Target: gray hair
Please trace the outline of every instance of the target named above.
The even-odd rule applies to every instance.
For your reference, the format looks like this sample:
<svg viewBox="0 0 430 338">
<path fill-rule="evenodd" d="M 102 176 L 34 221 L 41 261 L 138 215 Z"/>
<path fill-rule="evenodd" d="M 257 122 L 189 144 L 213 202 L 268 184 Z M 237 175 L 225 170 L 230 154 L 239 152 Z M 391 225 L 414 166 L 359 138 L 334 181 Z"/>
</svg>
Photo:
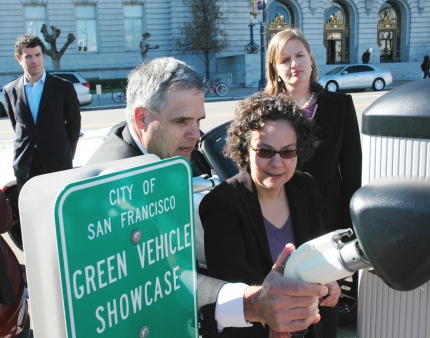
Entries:
<svg viewBox="0 0 430 338">
<path fill-rule="evenodd" d="M 132 71 L 128 77 L 127 98 L 126 119 L 128 123 L 133 122 L 134 109 L 139 106 L 144 107 L 154 112 L 160 112 L 163 108 L 165 104 L 164 100 L 167 93 L 172 90 L 181 89 L 188 89 L 195 88 L 202 91 L 204 86 L 202 79 L 194 69 L 181 61 L 171 57 L 164 57 L 154 59 L 147 63 L 143 63 Z"/>
</svg>

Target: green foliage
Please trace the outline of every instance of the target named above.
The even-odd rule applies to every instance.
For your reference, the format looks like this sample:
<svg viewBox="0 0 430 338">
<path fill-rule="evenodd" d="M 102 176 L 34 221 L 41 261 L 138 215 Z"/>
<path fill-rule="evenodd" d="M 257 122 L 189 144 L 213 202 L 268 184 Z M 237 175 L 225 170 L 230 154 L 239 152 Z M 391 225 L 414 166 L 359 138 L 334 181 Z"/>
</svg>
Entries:
<svg viewBox="0 0 430 338">
<path fill-rule="evenodd" d="M 122 82 L 125 86 L 127 82 L 127 78 L 119 78 L 107 79 L 91 78 L 87 78 L 87 80 L 90 85 L 90 89 L 92 90 L 96 90 L 96 85 L 99 85 L 98 84 L 102 86 L 102 90 L 104 89 L 121 88 L 121 84 Z"/>
<path fill-rule="evenodd" d="M 206 70 L 206 77 L 210 79 L 209 68 L 210 62 L 214 55 L 228 47 L 229 44 L 227 32 L 220 27 L 225 21 L 224 13 L 220 10 L 219 0 L 183 0 L 184 6 L 191 12 L 191 16 L 190 20 L 184 23 L 179 36 L 175 42 L 176 48 L 184 53 L 197 55 L 205 64 Z"/>
</svg>

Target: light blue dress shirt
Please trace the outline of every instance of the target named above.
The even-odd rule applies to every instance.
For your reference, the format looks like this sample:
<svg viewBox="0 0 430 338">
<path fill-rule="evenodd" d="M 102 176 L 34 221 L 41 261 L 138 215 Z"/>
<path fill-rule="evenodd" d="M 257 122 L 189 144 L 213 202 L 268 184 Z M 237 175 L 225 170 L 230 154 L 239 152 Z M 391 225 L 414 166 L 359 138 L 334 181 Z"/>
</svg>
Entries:
<svg viewBox="0 0 430 338">
<path fill-rule="evenodd" d="M 41 97 L 43 92 L 44 85 L 46 78 L 46 72 L 45 70 L 42 76 L 36 83 L 32 84 L 24 77 L 24 86 L 27 99 L 33 118 L 35 124 L 36 124 Z"/>
</svg>

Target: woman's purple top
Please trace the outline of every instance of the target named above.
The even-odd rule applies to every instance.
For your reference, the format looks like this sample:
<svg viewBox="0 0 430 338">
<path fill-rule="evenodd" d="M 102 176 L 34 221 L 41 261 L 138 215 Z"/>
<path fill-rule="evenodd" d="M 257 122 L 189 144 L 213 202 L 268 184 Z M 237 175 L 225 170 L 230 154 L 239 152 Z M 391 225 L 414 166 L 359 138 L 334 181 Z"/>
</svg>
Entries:
<svg viewBox="0 0 430 338">
<path fill-rule="evenodd" d="M 316 105 L 316 101 L 315 103 L 310 105 L 303 109 L 306 115 L 306 116 L 309 120 L 313 118 L 314 113 Z"/>
<path fill-rule="evenodd" d="M 290 243 L 295 244 L 295 240 L 292 221 L 290 215 L 284 225 L 280 228 L 276 227 L 265 218 L 263 217 L 268 241 L 273 263 L 275 263 L 278 256 L 284 248 L 286 244 Z"/>
</svg>

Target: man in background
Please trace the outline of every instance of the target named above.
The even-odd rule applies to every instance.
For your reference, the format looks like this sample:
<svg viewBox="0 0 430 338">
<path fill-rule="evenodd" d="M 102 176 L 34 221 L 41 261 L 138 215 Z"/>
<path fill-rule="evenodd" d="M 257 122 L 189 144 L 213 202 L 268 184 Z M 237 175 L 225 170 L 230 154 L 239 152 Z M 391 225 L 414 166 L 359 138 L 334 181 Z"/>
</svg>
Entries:
<svg viewBox="0 0 430 338">
<path fill-rule="evenodd" d="M 370 52 L 368 48 L 363 54 L 362 56 L 362 60 L 363 64 L 368 64 L 370 59 Z"/>
<path fill-rule="evenodd" d="M 76 92 L 72 83 L 47 73 L 44 68 L 44 62 L 45 46 L 38 36 L 28 34 L 18 38 L 15 45 L 15 57 L 23 69 L 24 75 L 3 87 L 6 113 L 9 117 L 15 132 L 13 163 L 14 172 L 17 180 L 17 186 L 19 191 L 30 178 L 39 175 L 72 168 L 72 162 L 79 137 L 81 116 Z"/>
</svg>

